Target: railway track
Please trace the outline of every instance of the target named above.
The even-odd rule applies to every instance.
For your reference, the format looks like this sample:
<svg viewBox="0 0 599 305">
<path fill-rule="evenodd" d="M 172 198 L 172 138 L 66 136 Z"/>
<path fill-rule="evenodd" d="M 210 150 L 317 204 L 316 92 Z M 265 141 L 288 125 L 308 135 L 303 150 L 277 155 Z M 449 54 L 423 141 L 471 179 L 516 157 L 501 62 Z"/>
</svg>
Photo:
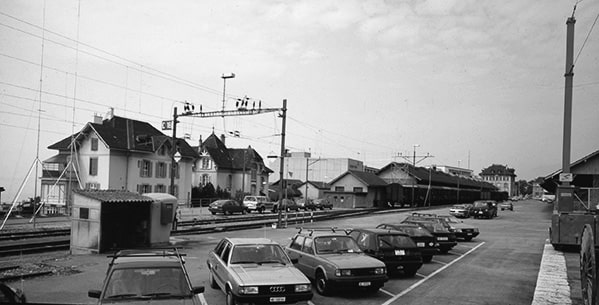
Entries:
<svg viewBox="0 0 599 305">
<path fill-rule="evenodd" d="M 7 256 L 63 250 L 69 249 L 70 245 L 70 228 L 64 228 L 60 229 L 51 229 L 31 231 L 0 233 L 0 256 Z M 178 229 L 172 232 L 173 235 L 179 235 L 202 234 L 224 231 L 240 230 L 268 226 L 278 222 L 278 214 L 257 214 L 251 215 L 206 218 L 182 221 L 178 222 Z M 287 214 L 287 219 L 283 218 L 284 224 L 293 225 L 308 224 L 313 222 L 345 217 L 353 217 L 375 213 L 381 213 L 398 212 L 399 210 L 360 209 L 362 210 L 317 211 L 312 213 L 308 212 L 291 212 Z"/>
</svg>

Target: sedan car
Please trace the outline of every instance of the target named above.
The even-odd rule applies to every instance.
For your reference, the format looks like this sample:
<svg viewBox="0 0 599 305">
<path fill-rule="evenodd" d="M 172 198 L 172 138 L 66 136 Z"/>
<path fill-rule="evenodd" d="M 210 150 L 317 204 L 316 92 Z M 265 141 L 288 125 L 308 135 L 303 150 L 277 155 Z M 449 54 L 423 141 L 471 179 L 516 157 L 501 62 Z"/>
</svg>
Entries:
<svg viewBox="0 0 599 305">
<path fill-rule="evenodd" d="M 457 205 L 453 205 L 449 210 L 449 214 L 454 216 L 457 217 L 463 218 L 467 218 L 470 216 L 470 212 L 469 208 L 462 204 L 455 204 Z"/>
<path fill-rule="evenodd" d="M 221 213 L 225 215 L 230 214 L 237 213 L 246 214 L 247 208 L 241 203 L 235 200 L 232 200 L 218 200 L 211 203 L 208 208 L 210 212 L 214 215 L 218 213 Z"/>
<path fill-rule="evenodd" d="M 333 210 L 333 205 L 328 199 L 320 198 L 314 200 L 314 205 L 315 209 L 318 209 L 323 210 L 326 208 Z"/>
<path fill-rule="evenodd" d="M 222 290 L 226 297 L 226 304 L 248 303 L 271 304 L 269 303 L 286 304 L 310 300 L 313 296 L 309 279 L 293 265 L 293 261 L 288 256 L 279 244 L 269 239 L 261 238 L 224 238 L 217 245 L 214 250 L 210 252 L 207 261 L 209 272 L 209 281 L 212 288 Z"/>
<path fill-rule="evenodd" d="M 362 251 L 367 254 L 384 262 L 387 268 L 389 274 L 403 274 L 409 276 L 414 276 L 423 263 L 422 256 L 420 250 L 411 238 L 406 234 L 394 230 L 376 229 L 353 229 L 348 234 L 354 238 Z"/>
<path fill-rule="evenodd" d="M 478 200 L 474 202 L 473 213 L 474 214 L 472 214 L 474 218 L 480 218 L 482 217 L 490 219 L 497 216 L 497 203 L 493 200 Z"/>
<path fill-rule="evenodd" d="M 271 210 L 273 213 L 278 212 L 279 209 L 286 211 L 291 211 L 291 210 L 295 211 L 299 211 L 300 207 L 299 206 L 294 200 L 290 199 L 282 199 L 282 203 L 280 207 L 279 202 L 275 202 L 273 205 L 272 210 Z"/>
<path fill-rule="evenodd" d="M 339 232 L 334 228 L 319 230 L 321 229 L 301 229 L 292 239 L 289 245 L 285 248 L 290 257 L 298 262 L 296 266 L 309 278 L 315 282 L 317 292 L 322 295 L 327 295 L 337 289 L 355 290 L 373 293 L 378 291 L 388 279 L 385 264 L 381 261 L 364 254 L 353 238 L 344 232 Z"/>
<path fill-rule="evenodd" d="M 508 210 L 513 211 L 514 207 L 512 201 L 504 201 L 499 204 L 499 206 L 502 211 L 504 210 Z"/>
<path fill-rule="evenodd" d="M 384 223 L 377 226 L 379 228 L 389 230 L 395 230 L 407 234 L 415 242 L 417 246 L 420 250 L 423 260 L 426 263 L 431 262 L 433 256 L 440 253 L 439 245 L 434 235 L 430 233 L 427 229 L 422 226 L 417 224 L 403 223 Z"/>
<path fill-rule="evenodd" d="M 439 222 L 429 220 L 419 219 L 412 219 L 410 220 L 406 219 L 401 223 L 411 223 L 420 225 L 427 229 L 429 232 L 435 236 L 435 240 L 439 246 L 440 253 L 444 254 L 448 253 L 451 249 L 457 245 L 457 242 L 455 233 L 449 230 L 446 226 Z"/>
<path fill-rule="evenodd" d="M 470 241 L 481 233 L 478 228 L 467 224 L 453 216 L 449 215 L 439 215 L 436 217 L 442 218 L 446 223 L 450 225 L 450 229 L 455 233 L 457 239 L 462 239 L 465 241 Z"/>
<path fill-rule="evenodd" d="M 89 297 L 98 299 L 98 304 L 193 304 L 197 305 L 206 304 L 203 294 L 204 286 L 192 286 L 191 281 L 186 269 L 182 254 L 175 248 L 167 249 L 133 250 L 122 250 L 113 255 L 106 274 L 101 290 L 89 290 L 88 295 Z"/>
</svg>

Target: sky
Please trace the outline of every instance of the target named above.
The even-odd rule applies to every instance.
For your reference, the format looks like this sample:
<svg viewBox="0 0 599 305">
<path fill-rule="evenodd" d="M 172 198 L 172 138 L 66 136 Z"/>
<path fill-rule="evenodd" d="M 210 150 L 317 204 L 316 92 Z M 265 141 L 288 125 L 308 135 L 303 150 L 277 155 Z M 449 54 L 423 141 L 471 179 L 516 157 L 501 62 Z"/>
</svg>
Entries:
<svg viewBox="0 0 599 305">
<path fill-rule="evenodd" d="M 566 51 L 566 19 L 575 15 L 574 73 L 571 158 L 572 162 L 599 149 L 599 27 L 593 29 L 599 15 L 599 1 L 552 0 L 499 1 L 479 0 L 383 1 L 379 0 L 241 1 L 74 0 L 30 1 L 4 0 L 0 2 L 0 185 L 6 188 L 1 201 L 12 202 L 23 185 L 22 199 L 35 196 L 35 164 L 58 153 L 46 147 L 80 130 L 95 114 L 104 116 L 112 107 L 115 115 L 146 121 L 160 129 L 160 122 L 171 119 L 175 106 L 181 114 L 185 101 L 194 105 L 196 111 L 234 110 L 236 99 L 246 97 L 265 108 L 280 108 L 287 99 L 286 147 L 291 151 L 310 151 L 313 157 L 356 159 L 378 169 L 393 161 L 406 162 L 416 155 L 419 166 L 445 165 L 469 168 L 476 174 L 492 164 L 503 164 L 515 169 L 517 180 L 531 180 L 561 169 Z M 231 148 L 253 147 L 264 157 L 280 153 L 282 121 L 276 112 L 252 116 L 207 118 L 181 117 L 177 136 L 188 135 L 191 146 L 213 133 L 229 135 L 225 144 Z M 221 76 L 235 73 L 235 78 L 223 80 Z"/>
</svg>

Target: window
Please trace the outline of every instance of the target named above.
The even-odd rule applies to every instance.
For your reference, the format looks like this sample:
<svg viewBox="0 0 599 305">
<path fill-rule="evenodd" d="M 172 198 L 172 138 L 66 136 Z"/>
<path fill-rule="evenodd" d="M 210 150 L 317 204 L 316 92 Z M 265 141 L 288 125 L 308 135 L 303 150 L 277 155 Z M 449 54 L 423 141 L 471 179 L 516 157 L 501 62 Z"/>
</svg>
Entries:
<svg viewBox="0 0 599 305">
<path fill-rule="evenodd" d="M 353 192 L 358 193 L 359 193 L 363 192 L 363 188 L 361 187 L 354 187 L 353 190 Z"/>
<path fill-rule="evenodd" d="M 162 156 L 166 155 L 166 148 L 165 146 L 161 146 L 158 151 L 158 155 Z"/>
<path fill-rule="evenodd" d="M 301 250 L 302 246 L 304 242 L 305 237 L 300 235 L 298 235 L 295 239 L 290 246 L 291 249 Z"/>
<path fill-rule="evenodd" d="M 256 169 L 251 169 L 250 174 L 251 181 L 256 181 L 257 176 L 257 172 Z"/>
<path fill-rule="evenodd" d="M 148 160 L 141 160 L 140 169 L 140 177 L 151 177 L 152 175 L 152 162 Z"/>
<path fill-rule="evenodd" d="M 224 263 L 227 264 L 229 256 L 231 249 L 231 244 L 227 243 L 224 248 L 222 253 L 221 256 L 220 256 Z"/>
<path fill-rule="evenodd" d="M 313 243 L 313 239 L 311 238 L 306 238 L 304 242 L 303 252 L 310 254 L 314 254 Z"/>
<path fill-rule="evenodd" d="M 335 189 L 336 192 L 343 192 L 344 190 L 344 186 L 336 186 Z"/>
<path fill-rule="evenodd" d="M 202 160 L 201 168 L 204 169 L 211 169 L 211 162 L 210 158 L 206 157 L 203 157 Z"/>
<path fill-rule="evenodd" d="M 137 185 L 137 192 L 141 194 L 147 193 L 151 193 L 152 191 L 152 186 L 148 184 L 139 184 L 141 185 Z"/>
<path fill-rule="evenodd" d="M 85 184 L 85 189 L 88 190 L 96 190 L 100 189 L 100 185 L 99 183 L 89 182 Z"/>
<path fill-rule="evenodd" d="M 158 162 L 156 165 L 156 178 L 167 178 L 167 166 L 165 162 Z"/>
<path fill-rule="evenodd" d="M 91 138 L 91 150 L 93 151 L 97 151 L 98 149 L 98 138 Z"/>
<path fill-rule="evenodd" d="M 79 211 L 79 218 L 82 219 L 89 219 L 89 208 L 80 208 Z"/>
<path fill-rule="evenodd" d="M 204 186 L 208 184 L 209 182 L 210 184 L 210 175 L 206 174 L 203 174 L 201 180 L 201 185 Z"/>
<path fill-rule="evenodd" d="M 154 188 L 154 192 L 159 193 L 166 193 L 166 186 L 163 184 L 156 184 Z"/>
<path fill-rule="evenodd" d="M 92 157 L 91 159 L 90 157 L 89 170 L 89 175 L 94 176 L 96 176 L 98 173 L 98 158 L 94 157 Z"/>
</svg>

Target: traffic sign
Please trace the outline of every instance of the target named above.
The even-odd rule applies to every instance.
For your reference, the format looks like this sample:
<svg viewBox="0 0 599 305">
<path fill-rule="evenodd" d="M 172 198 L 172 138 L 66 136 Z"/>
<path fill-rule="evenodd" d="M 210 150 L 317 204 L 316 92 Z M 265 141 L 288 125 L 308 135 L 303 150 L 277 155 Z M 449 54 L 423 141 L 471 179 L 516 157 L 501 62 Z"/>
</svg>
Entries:
<svg viewBox="0 0 599 305">
<path fill-rule="evenodd" d="M 562 182 L 572 182 L 573 180 L 573 174 L 571 173 L 560 173 L 559 177 L 559 181 Z"/>
<path fill-rule="evenodd" d="M 162 125 L 162 130 L 171 130 L 172 128 L 172 120 L 168 120 L 166 121 L 162 121 L 161 127 Z"/>
</svg>

